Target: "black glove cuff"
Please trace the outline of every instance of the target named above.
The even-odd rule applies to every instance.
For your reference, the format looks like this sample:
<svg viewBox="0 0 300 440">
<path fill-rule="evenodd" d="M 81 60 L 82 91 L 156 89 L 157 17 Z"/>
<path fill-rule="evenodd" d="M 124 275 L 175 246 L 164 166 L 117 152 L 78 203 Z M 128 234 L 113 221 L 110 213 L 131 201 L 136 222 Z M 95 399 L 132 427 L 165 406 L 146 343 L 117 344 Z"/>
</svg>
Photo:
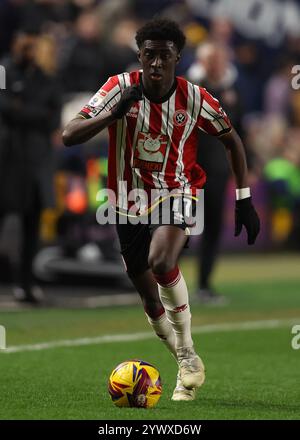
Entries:
<svg viewBox="0 0 300 440">
<path fill-rule="evenodd" d="M 252 197 L 250 197 L 252 196 L 248 197 L 244 199 L 236 200 L 236 207 L 240 207 L 249 206 L 252 204 Z"/>
</svg>

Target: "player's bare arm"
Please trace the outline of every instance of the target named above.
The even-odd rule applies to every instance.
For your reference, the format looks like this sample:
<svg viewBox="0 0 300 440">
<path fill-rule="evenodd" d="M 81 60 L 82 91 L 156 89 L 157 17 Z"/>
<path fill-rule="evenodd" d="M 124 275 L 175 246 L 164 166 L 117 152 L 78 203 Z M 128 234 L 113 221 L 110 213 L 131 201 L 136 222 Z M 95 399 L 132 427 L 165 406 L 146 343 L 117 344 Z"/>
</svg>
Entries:
<svg viewBox="0 0 300 440">
<path fill-rule="evenodd" d="M 89 140 L 106 128 L 118 119 L 122 118 L 126 114 L 133 102 L 140 100 L 142 97 L 142 93 L 140 88 L 135 85 L 125 89 L 119 101 L 113 109 L 108 111 L 103 111 L 93 118 L 86 118 L 80 115 L 71 120 L 66 126 L 62 135 L 63 141 L 65 146 L 71 146 L 77 144 L 83 143 Z"/>
<path fill-rule="evenodd" d="M 109 112 L 101 113 L 94 118 L 85 119 L 84 117 L 78 116 L 73 119 L 68 123 L 63 132 L 62 136 L 63 142 L 65 146 L 70 146 L 83 143 L 89 140 L 106 128 L 115 121 L 115 117 L 110 110 Z"/>
<path fill-rule="evenodd" d="M 248 244 L 250 245 L 254 244 L 260 229 L 260 221 L 252 202 L 250 191 L 247 182 L 247 165 L 244 147 L 240 138 L 234 128 L 230 132 L 220 136 L 220 139 L 229 153 L 230 162 L 235 177 L 237 188 L 236 194 L 235 217 L 235 236 L 240 235 L 243 225 L 245 226 L 248 237 Z"/>
<path fill-rule="evenodd" d="M 234 128 L 228 133 L 223 134 L 219 138 L 229 153 L 229 157 L 231 164 L 232 169 L 235 177 L 236 183 L 237 188 L 245 188 L 248 186 L 247 179 L 248 170 L 247 169 L 247 165 L 244 147 L 240 137 Z"/>
</svg>

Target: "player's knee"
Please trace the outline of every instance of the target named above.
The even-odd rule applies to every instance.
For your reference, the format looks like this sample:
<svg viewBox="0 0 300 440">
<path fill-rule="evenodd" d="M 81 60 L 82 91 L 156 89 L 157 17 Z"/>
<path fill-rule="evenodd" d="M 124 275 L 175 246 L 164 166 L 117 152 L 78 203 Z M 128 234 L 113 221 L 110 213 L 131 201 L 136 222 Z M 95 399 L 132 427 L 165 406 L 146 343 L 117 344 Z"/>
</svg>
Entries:
<svg viewBox="0 0 300 440">
<path fill-rule="evenodd" d="M 150 319 L 155 320 L 159 319 L 165 312 L 165 310 L 161 302 L 159 301 L 148 301 L 144 303 L 144 309 L 146 313 L 150 318 Z"/>
<path fill-rule="evenodd" d="M 152 270 L 153 273 L 158 274 L 162 274 L 167 273 L 173 269 L 176 264 L 176 263 L 173 259 L 166 255 L 162 252 L 163 253 L 160 253 L 149 255 L 148 262 L 149 265 Z"/>
</svg>

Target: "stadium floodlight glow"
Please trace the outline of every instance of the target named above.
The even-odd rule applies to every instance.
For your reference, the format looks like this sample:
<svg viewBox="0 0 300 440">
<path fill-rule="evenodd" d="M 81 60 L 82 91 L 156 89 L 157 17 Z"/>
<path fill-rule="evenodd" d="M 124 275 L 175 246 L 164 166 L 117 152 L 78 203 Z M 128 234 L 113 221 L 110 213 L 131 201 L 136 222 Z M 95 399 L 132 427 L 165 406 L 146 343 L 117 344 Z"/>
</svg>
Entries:
<svg viewBox="0 0 300 440">
<path fill-rule="evenodd" d="M 6 71 L 4 66 L 0 65 L 0 89 L 6 89 Z"/>
</svg>

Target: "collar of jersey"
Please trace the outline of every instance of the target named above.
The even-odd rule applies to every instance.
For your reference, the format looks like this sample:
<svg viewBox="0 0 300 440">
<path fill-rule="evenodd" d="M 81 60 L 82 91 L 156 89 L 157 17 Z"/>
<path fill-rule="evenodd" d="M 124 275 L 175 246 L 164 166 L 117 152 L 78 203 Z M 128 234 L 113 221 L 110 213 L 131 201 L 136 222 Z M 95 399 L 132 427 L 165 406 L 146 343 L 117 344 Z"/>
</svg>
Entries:
<svg viewBox="0 0 300 440">
<path fill-rule="evenodd" d="M 159 99 L 155 100 L 150 98 L 147 94 L 143 85 L 142 76 L 142 72 L 140 72 L 139 79 L 140 84 L 144 95 L 150 102 L 157 103 L 157 104 L 162 103 L 168 100 L 177 88 L 177 79 L 175 76 L 174 82 L 171 88 L 168 93 Z"/>
</svg>

